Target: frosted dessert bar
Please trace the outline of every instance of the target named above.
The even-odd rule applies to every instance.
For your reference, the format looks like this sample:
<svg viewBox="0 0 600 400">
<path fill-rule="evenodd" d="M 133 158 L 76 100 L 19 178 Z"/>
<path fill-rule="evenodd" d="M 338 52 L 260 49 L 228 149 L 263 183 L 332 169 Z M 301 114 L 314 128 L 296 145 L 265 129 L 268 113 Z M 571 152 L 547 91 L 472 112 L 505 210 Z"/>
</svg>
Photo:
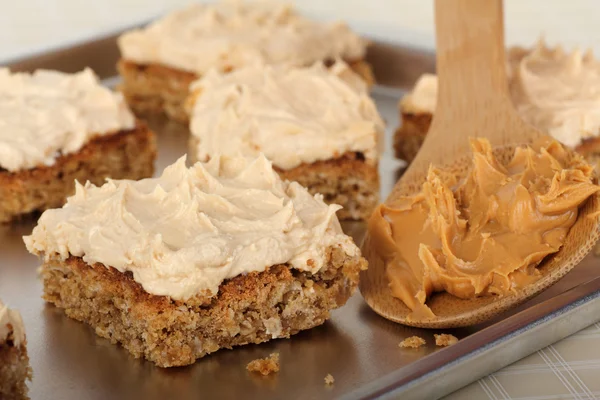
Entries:
<svg viewBox="0 0 600 400">
<path fill-rule="evenodd" d="M 13 73 L 5 68 L 0 68 L 0 223 L 12 221 L 35 212 L 62 205 L 67 197 L 73 193 L 75 180 L 102 183 L 106 177 L 136 179 L 151 176 L 156 151 L 153 133 L 142 123 L 136 121 L 120 94 L 114 93 L 101 85 L 92 71 L 88 69 L 72 74 L 46 70 L 39 70 L 32 73 Z"/>
<path fill-rule="evenodd" d="M 262 152 L 270 160 L 283 179 L 298 182 L 314 194 L 322 193 L 326 203 L 339 204 L 344 208 L 337 213 L 341 219 L 367 219 L 379 201 L 378 144 L 383 135 L 385 126 L 363 80 L 344 62 L 340 61 L 329 67 L 319 62 L 310 67 L 259 66 L 242 68 L 226 74 L 213 71 L 192 84 L 189 105 L 191 139 L 189 152 L 195 160 L 206 161 L 216 154 L 256 156 Z"/>
<path fill-rule="evenodd" d="M 282 338 L 319 325 L 329 318 L 330 311 L 344 304 L 356 288 L 360 269 L 366 268 L 366 262 L 352 239 L 343 233 L 335 214 L 339 206 L 325 204 L 319 195 L 313 196 L 298 183 L 282 181 L 264 156 L 255 159 L 220 157 L 186 168 L 184 157 L 163 171 L 161 177 L 136 181 L 110 180 L 101 187 L 78 184 L 76 191 L 63 208 L 45 211 L 31 235 L 24 238 L 28 250 L 44 259 L 41 269 L 45 300 L 64 310 L 67 315 L 90 325 L 98 335 L 120 344 L 136 357 L 144 357 L 161 367 L 183 366 L 219 349 Z"/>
</svg>

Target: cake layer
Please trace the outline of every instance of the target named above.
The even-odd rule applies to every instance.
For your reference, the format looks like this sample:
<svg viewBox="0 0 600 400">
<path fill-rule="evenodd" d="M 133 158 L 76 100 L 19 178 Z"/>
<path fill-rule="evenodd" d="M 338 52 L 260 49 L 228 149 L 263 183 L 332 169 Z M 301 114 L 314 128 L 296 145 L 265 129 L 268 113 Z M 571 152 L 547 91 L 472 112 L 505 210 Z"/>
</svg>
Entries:
<svg viewBox="0 0 600 400">
<path fill-rule="evenodd" d="M 26 347 L 26 341 L 24 341 L 18 346 L 5 343 L 0 343 L 0 399 L 5 400 L 21 400 L 28 399 L 28 389 L 26 383 L 27 380 L 31 380 L 32 376 L 32 371 L 29 364 L 29 359 Z"/>
<path fill-rule="evenodd" d="M 401 109 L 401 118 L 402 124 L 395 132 L 393 140 L 393 144 L 396 157 L 406 161 L 407 163 L 411 163 L 415 158 L 423 143 L 432 121 L 433 115 L 425 112 L 419 113 L 412 113 L 406 112 Z"/>
<path fill-rule="evenodd" d="M 278 170 L 282 178 L 299 183 L 306 188 L 313 194 L 322 193 L 325 202 L 329 204 L 340 204 L 343 208 L 337 212 L 338 218 L 345 220 L 367 220 L 379 202 L 379 178 L 377 166 L 367 162 L 361 153 L 346 153 L 340 157 L 308 164 L 304 164 L 289 170 Z"/>
<path fill-rule="evenodd" d="M 101 184 L 109 177 L 117 179 L 139 179 L 151 176 L 154 170 L 153 166 L 156 155 L 155 135 L 141 122 L 133 129 L 96 137 L 89 142 L 78 152 L 59 156 L 53 165 L 12 172 L 0 169 L 0 223 L 10 221 L 31 213 L 62 206 L 68 196 L 75 192 L 75 180 L 82 182 L 89 181 L 96 184 Z"/>
<path fill-rule="evenodd" d="M 300 331 L 320 325 L 328 318 L 330 310 L 342 306 L 356 288 L 360 269 L 366 269 L 366 262 L 360 255 L 350 256 L 340 247 L 334 246 L 327 249 L 325 266 L 316 273 L 299 271 L 288 264 L 272 266 L 261 272 L 253 272 L 226 280 L 220 285 L 217 296 L 206 297 L 198 296 L 181 302 L 168 297 L 148 294 L 132 277 L 130 273 L 122 273 L 113 268 L 100 264 L 89 265 L 77 256 L 65 260 L 57 258 L 47 260 L 41 269 L 45 300 L 65 310 L 67 315 L 90 325 L 98 335 L 120 344 L 136 357 L 144 357 L 161 367 L 169 367 L 187 365 L 204 356 L 220 349 L 251 343 L 259 343 L 278 338 L 287 338 Z"/>
</svg>

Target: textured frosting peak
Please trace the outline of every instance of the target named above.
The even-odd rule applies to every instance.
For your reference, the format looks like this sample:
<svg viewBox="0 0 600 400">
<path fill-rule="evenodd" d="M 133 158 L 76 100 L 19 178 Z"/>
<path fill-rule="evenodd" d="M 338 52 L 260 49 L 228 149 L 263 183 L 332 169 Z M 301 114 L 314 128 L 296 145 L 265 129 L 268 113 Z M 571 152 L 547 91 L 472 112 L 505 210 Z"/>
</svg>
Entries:
<svg viewBox="0 0 600 400">
<path fill-rule="evenodd" d="M 190 128 L 196 140 L 195 156 L 200 160 L 206 160 L 215 154 L 256 156 L 262 152 L 277 168 L 290 169 L 302 164 L 339 157 L 347 152 L 362 152 L 370 162 L 377 158 L 377 140 L 384 130 L 384 124 L 373 101 L 369 96 L 366 84 L 341 60 L 329 68 L 319 61 L 311 67 L 293 68 L 280 66 L 246 67 L 227 74 L 212 71 L 191 85 L 196 95 L 192 108 Z"/>
<path fill-rule="evenodd" d="M 325 204 L 320 196 L 312 196 L 299 183 L 282 181 L 263 155 L 255 159 L 215 157 L 208 163 L 198 163 L 186 169 L 184 157 L 164 170 L 161 177 L 136 181 L 110 180 L 100 188 L 90 184 L 77 185 L 76 192 L 62 209 L 44 211 L 32 235 L 24 238 L 29 251 L 35 254 L 66 259 L 71 255 L 82 257 L 87 264 L 99 263 L 113 267 L 122 272 L 131 271 L 135 280 L 149 293 L 169 296 L 175 299 L 186 299 L 196 295 L 215 295 L 222 280 L 253 271 L 262 271 L 273 265 L 289 263 L 295 269 L 316 272 L 326 263 L 326 248 L 341 245 L 350 256 L 359 251 L 350 238 L 342 233 L 335 213 L 340 206 Z"/>
<path fill-rule="evenodd" d="M 516 82 L 513 91 L 513 96 L 517 109 L 526 121 L 549 133 L 556 139 L 569 146 L 574 147 L 580 144 L 583 139 L 600 136 L 600 62 L 594 59 L 591 52 L 583 53 L 577 49 L 569 53 L 558 47 L 551 49 L 541 41 L 535 49 L 523 57 L 515 73 Z"/>
<path fill-rule="evenodd" d="M 112 133 L 122 129 L 131 129 L 136 121 L 121 96 L 100 85 L 99 80 L 89 68 L 75 74 L 68 74 L 56 71 L 38 70 L 32 74 L 24 73 L 11 73 L 7 68 L 0 68 L 0 167 L 12 171 L 32 168 L 42 165 L 52 165 L 60 154 L 66 154 L 78 151 L 94 136 Z"/>
<path fill-rule="evenodd" d="M 21 316 L 18 311 L 10 309 L 0 301 L 0 344 L 4 343 L 10 334 L 12 333 L 12 339 L 15 346 L 19 346 L 25 341 L 25 335 L 23 323 Z"/>
<path fill-rule="evenodd" d="M 213 68 L 225 71 L 256 63 L 277 64 L 282 63 L 300 66 L 309 65 L 319 60 L 342 58 L 349 60 L 358 60 L 364 57 L 367 43 L 353 32 L 343 23 L 322 23 L 310 20 L 298 14 L 291 5 L 275 1 L 223 1 L 211 4 L 195 4 L 172 13 L 142 29 L 127 32 L 119 38 L 119 45 L 123 58 L 139 63 L 157 63 L 197 73 L 201 75 Z"/>
</svg>

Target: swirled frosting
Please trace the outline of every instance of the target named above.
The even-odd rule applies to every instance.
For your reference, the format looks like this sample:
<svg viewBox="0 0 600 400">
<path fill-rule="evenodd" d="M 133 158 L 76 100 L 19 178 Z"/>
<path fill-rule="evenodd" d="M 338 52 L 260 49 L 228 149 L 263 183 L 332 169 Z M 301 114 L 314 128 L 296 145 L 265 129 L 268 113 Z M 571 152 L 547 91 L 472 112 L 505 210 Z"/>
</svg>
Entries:
<svg viewBox="0 0 600 400">
<path fill-rule="evenodd" d="M 18 347 L 25 341 L 25 335 L 23 323 L 20 313 L 18 311 L 10 309 L 0 301 L 0 345 L 2 345 L 11 333 L 14 346 Z"/>
<path fill-rule="evenodd" d="M 512 96 L 518 111 L 525 120 L 542 130 L 551 134 L 554 138 L 571 147 L 579 145 L 585 138 L 600 136 L 600 62 L 594 59 L 590 51 L 584 54 L 579 49 L 567 54 L 559 47 L 551 49 L 542 44 L 523 57 L 515 72 L 516 81 L 512 91 Z"/>
<path fill-rule="evenodd" d="M 184 300 L 196 295 L 210 296 L 216 294 L 222 281 L 251 271 L 262 271 L 273 265 L 288 263 L 293 268 L 304 271 L 317 272 L 326 264 L 326 248 L 339 245 L 349 256 L 360 252 L 351 238 L 343 234 L 335 213 L 341 206 L 324 204 L 321 195 L 313 196 L 297 183 L 282 181 L 264 156 L 255 159 L 215 157 L 208 163 L 198 163 L 186 169 L 184 157 L 165 169 L 161 177 L 136 181 L 110 180 L 101 187 L 78 184 L 75 193 L 63 208 L 45 211 L 30 236 L 23 237 L 29 252 L 48 258 L 78 256 L 89 264 L 99 263 L 113 267 L 122 272 L 131 271 L 135 280 L 149 293 Z"/>
<path fill-rule="evenodd" d="M 527 52 L 517 48 L 510 51 L 507 65 L 511 96 L 517 110 L 523 119 L 571 148 L 578 146 L 584 139 L 600 136 L 600 62 L 596 60 L 590 52 L 583 53 L 579 50 L 565 52 L 561 47 L 549 48 L 541 40 L 533 50 Z M 401 107 L 408 112 L 434 112 L 437 94 L 437 78 L 433 75 L 421 77 L 412 92 L 402 100 Z"/>
<path fill-rule="evenodd" d="M 348 60 L 360 60 L 365 56 L 367 42 L 351 31 L 343 22 L 323 23 L 312 21 L 298 14 L 291 5 L 275 1 L 222 1 L 211 4 L 195 4 L 172 13 L 144 28 L 127 32 L 119 38 L 118 42 L 123 59 L 145 64 L 156 63 L 196 73 L 201 75 L 213 68 L 225 71 L 256 63 L 269 64 L 283 63 L 299 66 L 306 66 L 320 60 L 342 58 Z"/>
<path fill-rule="evenodd" d="M 320 62 L 306 68 L 289 68 L 280 66 L 246 67 L 224 75 L 213 71 L 190 86 L 196 97 L 192 107 L 190 129 L 196 139 L 196 147 L 192 149 L 198 160 L 204 161 L 215 154 L 256 156 L 261 152 L 279 168 L 290 169 L 302 164 L 338 157 L 347 152 L 362 152 L 370 162 L 377 158 L 377 140 L 384 131 L 384 125 L 363 81 L 341 61 L 328 68 Z"/>
<path fill-rule="evenodd" d="M 53 165 L 58 155 L 78 152 L 92 137 L 134 127 L 135 121 L 134 117 L 127 107 L 121 95 L 113 92 L 102 86 L 90 68 L 74 74 L 68 74 L 56 71 L 38 70 L 32 74 L 24 73 L 12 73 L 6 68 L 0 68 L 0 168 L 12 171 L 32 168 L 42 165 Z"/>
</svg>

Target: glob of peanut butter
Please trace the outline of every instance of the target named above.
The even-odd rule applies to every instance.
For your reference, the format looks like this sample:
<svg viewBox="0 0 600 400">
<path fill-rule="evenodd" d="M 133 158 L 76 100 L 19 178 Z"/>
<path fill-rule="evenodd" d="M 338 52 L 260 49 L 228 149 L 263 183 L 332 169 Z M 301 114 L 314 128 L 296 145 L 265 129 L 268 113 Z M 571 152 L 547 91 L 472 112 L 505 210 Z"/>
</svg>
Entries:
<svg viewBox="0 0 600 400">
<path fill-rule="evenodd" d="M 386 262 L 392 294 L 404 302 L 412 311 L 408 319 L 419 320 L 435 317 L 425 302 L 433 292 L 445 291 L 459 298 L 467 299 L 484 295 L 504 295 L 536 281 L 540 276 L 537 266 L 546 256 L 559 250 L 578 215 L 578 208 L 590 196 L 600 189 L 592 180 L 593 168 L 578 156 L 572 156 L 557 142 L 548 138 L 543 138 L 530 146 L 517 148 L 510 162 L 505 166 L 497 160 L 488 141 L 483 139 L 472 139 L 471 144 L 473 155 L 472 165 L 466 177 L 459 181 L 454 174 L 430 167 L 421 192 L 413 196 L 396 198 L 392 203 L 380 205 L 369 222 L 369 230 L 373 244 Z"/>
</svg>

